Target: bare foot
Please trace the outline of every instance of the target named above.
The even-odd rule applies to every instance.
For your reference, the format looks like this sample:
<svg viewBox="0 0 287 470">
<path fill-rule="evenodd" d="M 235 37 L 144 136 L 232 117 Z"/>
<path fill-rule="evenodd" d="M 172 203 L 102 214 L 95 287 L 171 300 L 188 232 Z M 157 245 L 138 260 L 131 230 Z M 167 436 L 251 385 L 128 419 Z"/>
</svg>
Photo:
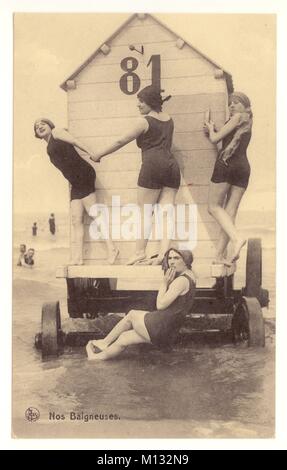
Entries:
<svg viewBox="0 0 287 470">
<path fill-rule="evenodd" d="M 230 267 L 232 266 L 232 262 L 228 261 L 227 259 L 222 257 L 219 257 L 215 259 L 212 263 L 213 264 L 220 264 L 225 266 Z"/>
<path fill-rule="evenodd" d="M 109 254 L 108 258 L 107 259 L 108 264 L 113 265 L 115 262 L 120 253 L 118 248 L 114 248 Z"/>
<path fill-rule="evenodd" d="M 91 347 L 97 349 L 98 349 L 98 351 L 94 350 L 94 352 L 101 352 L 107 348 L 108 346 L 105 341 L 100 339 L 101 340 L 92 340 L 88 343 L 91 343 Z"/>
<path fill-rule="evenodd" d="M 140 260 L 135 263 L 135 265 L 145 266 L 147 265 L 151 265 L 153 260 L 150 258 L 145 258 L 142 260 Z"/>
<path fill-rule="evenodd" d="M 93 348 L 92 341 L 89 341 L 86 347 L 86 350 L 88 358 L 89 361 L 98 360 L 102 360 L 102 357 L 103 353 L 95 353 L 93 350 Z"/>
<path fill-rule="evenodd" d="M 163 260 L 163 257 L 161 257 L 157 256 L 156 258 L 152 259 L 152 265 L 156 266 L 157 265 L 161 265 Z"/>
<path fill-rule="evenodd" d="M 241 239 L 234 243 L 234 245 L 233 254 L 231 259 L 231 263 L 232 263 L 238 260 L 240 256 L 240 252 L 244 245 L 246 244 L 247 240 L 245 239 Z"/>
<path fill-rule="evenodd" d="M 145 260 L 146 256 L 147 255 L 143 252 L 139 253 L 135 253 L 131 258 L 129 258 L 126 264 L 127 265 L 133 265 L 141 261 Z"/>
</svg>

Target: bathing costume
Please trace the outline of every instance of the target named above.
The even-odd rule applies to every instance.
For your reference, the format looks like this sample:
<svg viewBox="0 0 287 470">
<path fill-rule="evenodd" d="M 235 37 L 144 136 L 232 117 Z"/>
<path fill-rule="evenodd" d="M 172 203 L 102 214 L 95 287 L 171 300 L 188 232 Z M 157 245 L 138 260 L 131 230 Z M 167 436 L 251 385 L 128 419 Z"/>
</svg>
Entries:
<svg viewBox="0 0 287 470">
<path fill-rule="evenodd" d="M 175 340 L 180 328 L 185 320 L 186 315 L 190 312 L 193 302 L 195 294 L 195 289 L 196 289 L 194 280 L 188 274 L 181 274 L 189 280 L 189 290 L 183 295 L 179 295 L 166 309 L 147 312 L 144 317 L 144 321 L 152 343 L 153 344 L 159 347 L 163 347 L 171 344 Z"/>
<path fill-rule="evenodd" d="M 151 116 L 145 116 L 145 119 L 148 121 L 149 127 L 146 133 L 140 135 L 137 139 L 137 145 L 142 149 L 142 164 L 138 179 L 138 186 L 150 189 L 160 189 L 164 187 L 168 187 L 178 189 L 180 184 L 180 170 L 177 162 L 170 151 L 172 143 L 172 139 L 174 127 L 173 120 L 161 121 Z"/>
<path fill-rule="evenodd" d="M 73 145 L 62 140 L 54 139 L 52 135 L 51 136 L 47 148 L 47 152 L 50 158 L 50 161 L 61 171 L 63 175 L 71 184 L 71 200 L 84 198 L 95 191 L 95 180 L 96 176 L 95 171 L 89 163 L 79 156 Z"/>
<path fill-rule="evenodd" d="M 219 183 L 226 182 L 234 186 L 242 187 L 246 189 L 248 185 L 250 173 L 250 166 L 247 158 L 246 151 L 251 138 L 251 132 L 247 132 L 241 135 L 239 146 L 234 153 L 227 161 L 227 166 L 219 159 L 216 161 L 211 179 L 212 183 Z M 237 129 L 236 127 L 232 132 L 225 137 L 222 142 L 222 151 L 230 143 Z"/>
</svg>

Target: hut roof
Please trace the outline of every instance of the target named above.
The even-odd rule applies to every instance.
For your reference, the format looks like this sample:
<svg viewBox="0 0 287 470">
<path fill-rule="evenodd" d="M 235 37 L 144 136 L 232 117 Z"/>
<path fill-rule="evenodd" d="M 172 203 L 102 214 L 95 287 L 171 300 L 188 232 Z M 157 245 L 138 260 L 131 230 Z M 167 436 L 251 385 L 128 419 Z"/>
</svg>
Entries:
<svg viewBox="0 0 287 470">
<path fill-rule="evenodd" d="M 101 50 L 103 44 L 107 44 L 126 26 L 137 16 L 137 13 L 133 13 L 119 28 L 117 28 L 112 35 L 107 38 L 105 42 L 100 45 L 73 73 L 62 82 L 60 86 L 63 90 L 67 91 L 67 81 L 72 80 L 94 59 Z M 182 36 L 180 36 L 183 41 L 190 47 L 203 57 L 203 58 L 216 67 L 222 70 L 227 84 L 228 92 L 231 93 L 234 91 L 232 77 L 232 75 L 221 66 L 213 60 L 193 46 L 190 42 L 185 40 Z M 147 16 L 151 17 L 156 22 L 169 31 L 173 34 L 178 34 L 173 31 L 167 26 L 153 15 L 148 13 Z"/>
</svg>

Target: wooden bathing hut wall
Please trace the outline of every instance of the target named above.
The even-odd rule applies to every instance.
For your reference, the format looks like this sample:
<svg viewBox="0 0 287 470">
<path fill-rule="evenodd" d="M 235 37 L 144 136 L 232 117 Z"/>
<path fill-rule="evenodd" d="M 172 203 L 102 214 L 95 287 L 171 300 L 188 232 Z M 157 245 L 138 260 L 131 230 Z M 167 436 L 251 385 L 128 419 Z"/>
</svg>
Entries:
<svg viewBox="0 0 287 470">
<path fill-rule="evenodd" d="M 195 265 L 208 267 L 213 256 L 219 231 L 216 223 L 207 212 L 208 185 L 216 156 L 215 146 L 209 142 L 203 131 L 203 125 L 206 111 L 210 109 L 211 117 L 218 127 L 222 125 L 226 118 L 228 92 L 232 91 L 232 77 L 211 60 L 199 52 L 151 15 L 135 14 L 60 86 L 67 91 L 68 103 L 68 123 L 70 132 L 95 150 L 115 140 L 125 132 L 139 115 L 136 95 L 138 90 L 157 81 L 166 94 L 171 94 L 172 98 L 164 104 L 164 110 L 172 116 L 175 126 L 173 151 L 181 169 L 181 185 L 176 200 L 176 204 L 197 204 L 197 222 L 196 245 L 193 250 L 195 258 Z M 136 203 L 137 179 L 141 163 L 140 150 L 134 141 L 113 154 L 103 159 L 101 163 L 93 165 L 97 171 L 96 190 L 98 202 L 111 205 L 112 196 L 120 196 L 121 204 Z M 85 218 L 85 233 L 84 256 L 85 264 L 106 264 L 106 249 L 104 241 L 93 241 L 89 235 L 90 217 Z M 135 241 L 115 240 L 121 252 L 116 264 L 124 264 L 134 249 Z M 158 253 L 158 241 L 148 241 L 148 254 Z M 179 240 L 175 239 L 171 245 L 178 246 Z M 128 48 L 132 43 L 138 51 Z"/>
</svg>

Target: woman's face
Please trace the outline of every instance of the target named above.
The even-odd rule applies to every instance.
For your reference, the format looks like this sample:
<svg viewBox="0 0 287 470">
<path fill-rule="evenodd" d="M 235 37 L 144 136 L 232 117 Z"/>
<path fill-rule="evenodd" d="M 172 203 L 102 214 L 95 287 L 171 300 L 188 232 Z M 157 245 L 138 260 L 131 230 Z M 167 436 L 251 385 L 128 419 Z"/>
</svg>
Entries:
<svg viewBox="0 0 287 470">
<path fill-rule="evenodd" d="M 246 109 L 239 99 L 237 97 L 233 97 L 231 96 L 229 100 L 229 111 L 231 116 L 237 113 L 241 113 L 246 111 Z"/>
<path fill-rule="evenodd" d="M 142 115 L 146 115 L 150 113 L 149 112 L 153 109 L 150 106 L 143 101 L 139 99 L 138 98 L 138 103 L 137 105 L 139 110 Z"/>
<path fill-rule="evenodd" d="M 48 124 L 45 122 L 40 120 L 35 122 L 35 129 L 36 133 L 40 138 L 44 138 L 50 135 L 51 135 L 52 130 Z"/>
<path fill-rule="evenodd" d="M 187 268 L 187 267 L 183 259 L 180 255 L 180 254 L 175 251 L 171 250 L 169 253 L 168 258 L 168 265 L 176 270 L 176 273 L 180 273 L 185 271 Z"/>
</svg>

